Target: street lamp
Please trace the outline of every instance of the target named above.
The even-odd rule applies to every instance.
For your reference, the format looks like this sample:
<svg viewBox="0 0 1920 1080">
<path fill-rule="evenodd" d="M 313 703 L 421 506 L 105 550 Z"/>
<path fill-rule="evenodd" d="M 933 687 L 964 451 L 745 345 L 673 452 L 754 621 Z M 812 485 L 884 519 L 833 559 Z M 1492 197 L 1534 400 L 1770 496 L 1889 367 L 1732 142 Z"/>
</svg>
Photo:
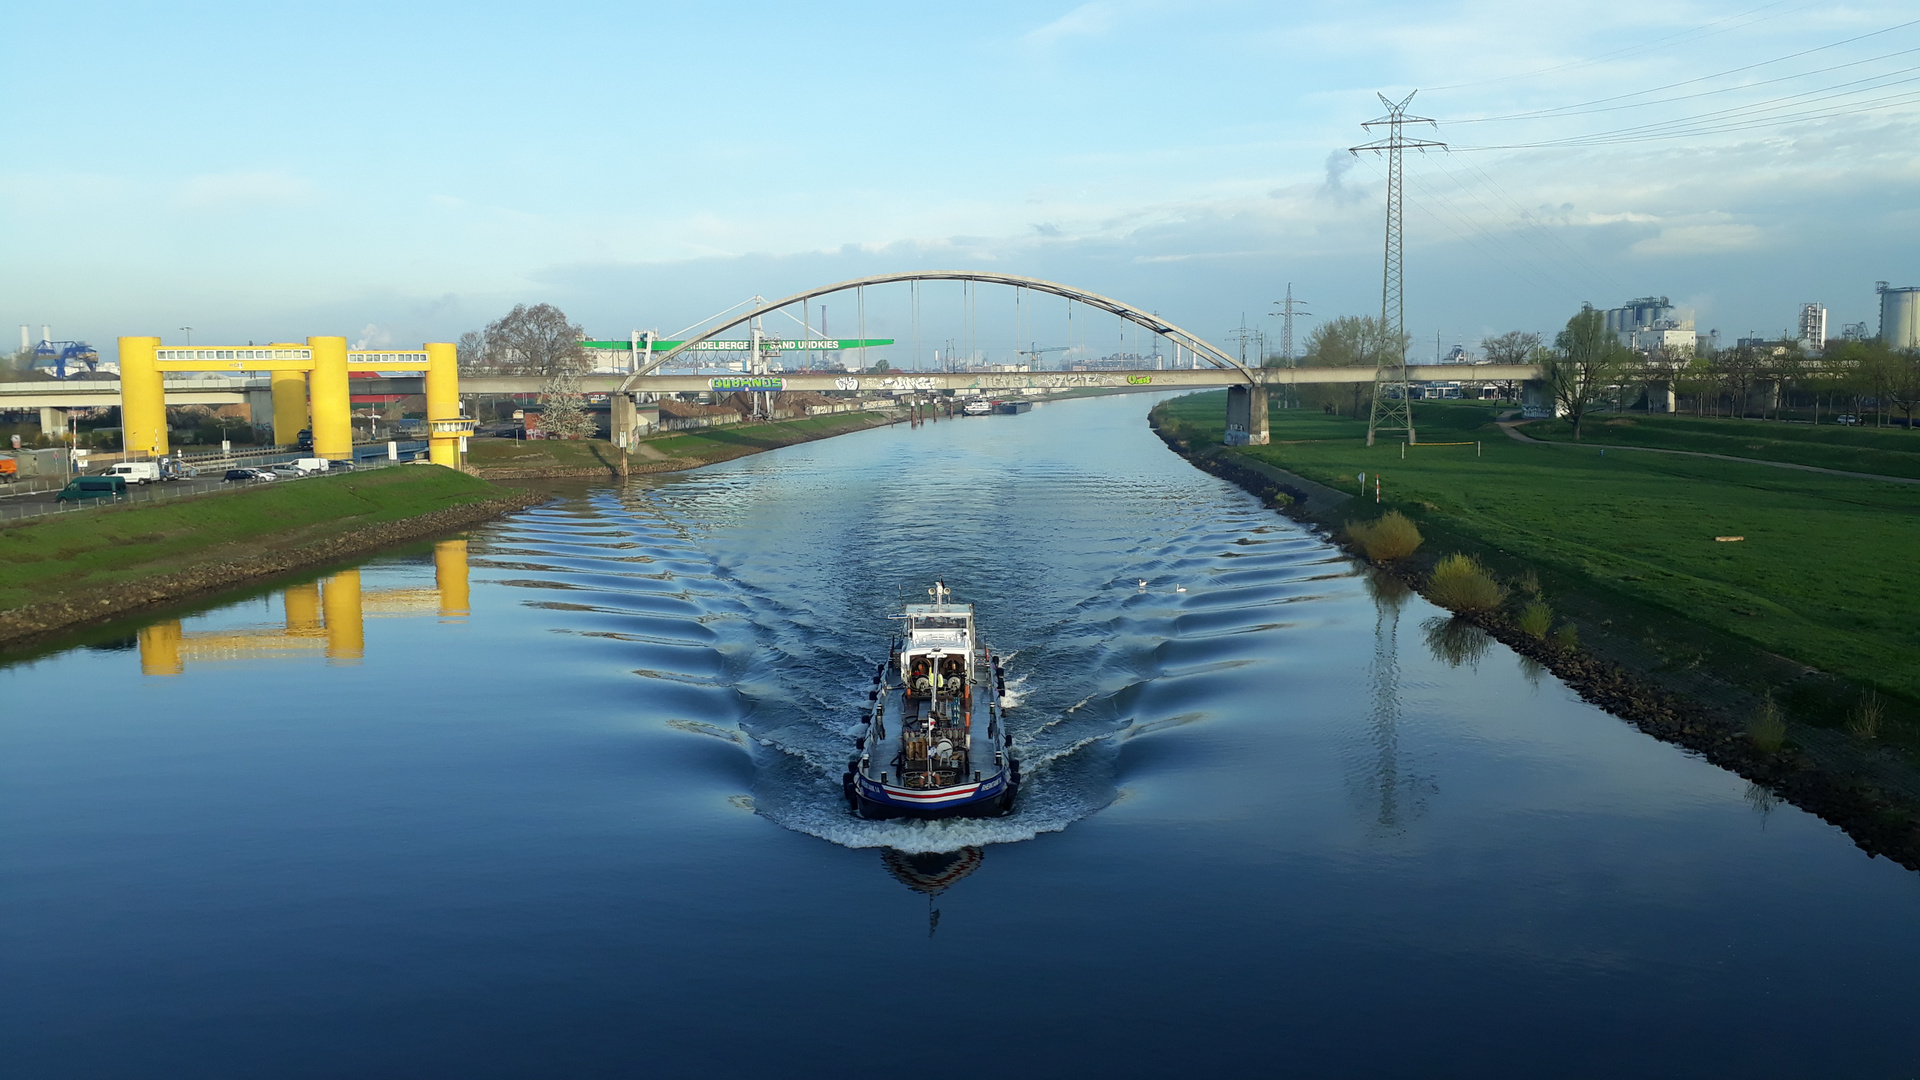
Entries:
<svg viewBox="0 0 1920 1080">
<path fill-rule="evenodd" d="M 191 346 L 191 333 L 193 329 L 191 326 L 184 326 L 179 328 L 181 330 L 186 333 L 186 338 L 185 345 Z"/>
</svg>

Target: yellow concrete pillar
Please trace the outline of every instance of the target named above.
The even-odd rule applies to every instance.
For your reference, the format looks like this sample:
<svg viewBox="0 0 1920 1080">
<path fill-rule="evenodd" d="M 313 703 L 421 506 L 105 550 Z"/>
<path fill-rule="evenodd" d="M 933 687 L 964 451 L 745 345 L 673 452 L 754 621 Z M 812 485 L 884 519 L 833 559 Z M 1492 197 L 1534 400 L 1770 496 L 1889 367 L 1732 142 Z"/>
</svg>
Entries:
<svg viewBox="0 0 1920 1080">
<path fill-rule="evenodd" d="M 314 454 L 322 458 L 348 460 L 352 455 L 351 409 L 345 337 L 309 337 L 306 342 L 312 351 L 314 365 L 309 378 Z"/>
<path fill-rule="evenodd" d="M 273 437 L 275 445 L 288 446 L 297 442 L 299 432 L 308 427 L 307 374 L 301 371 L 275 371 L 270 374 L 273 410 Z"/>
<path fill-rule="evenodd" d="M 459 432 L 445 433 L 435 430 L 435 420 L 455 420 L 461 417 L 458 382 L 457 347 L 449 343 L 427 343 L 423 346 L 428 356 L 429 366 L 425 376 L 425 391 L 430 444 L 430 461 L 452 468 L 459 467 Z"/>
<path fill-rule="evenodd" d="M 164 455 L 170 451 L 167 430 L 163 376 L 155 365 L 160 338 L 136 336 L 119 338 L 123 447 L 130 454 Z"/>
<path fill-rule="evenodd" d="M 179 620 L 166 620 L 146 627 L 138 632 L 138 641 L 142 674 L 158 676 L 171 676 L 184 674 L 184 661 L 181 655 L 182 627 Z"/>
<path fill-rule="evenodd" d="M 320 587 L 317 583 L 310 582 L 288 587 L 283 594 L 286 629 L 290 636 L 316 636 L 321 629 Z"/>
<path fill-rule="evenodd" d="M 468 545 L 467 540 L 448 540 L 436 542 L 434 552 L 436 583 L 439 599 L 439 612 L 442 617 L 462 617 L 470 615 L 469 586 Z"/>
<path fill-rule="evenodd" d="M 327 641 L 326 654 L 329 660 L 336 663 L 358 663 L 364 654 L 364 636 L 360 570 L 354 569 L 335 574 L 325 581 L 322 596 Z"/>
</svg>

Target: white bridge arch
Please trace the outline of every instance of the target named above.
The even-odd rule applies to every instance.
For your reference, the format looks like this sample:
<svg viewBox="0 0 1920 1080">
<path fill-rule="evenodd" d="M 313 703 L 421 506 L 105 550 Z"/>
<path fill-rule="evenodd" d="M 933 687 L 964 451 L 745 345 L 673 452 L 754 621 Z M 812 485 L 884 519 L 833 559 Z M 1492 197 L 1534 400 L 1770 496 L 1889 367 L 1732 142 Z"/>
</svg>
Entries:
<svg viewBox="0 0 1920 1080">
<path fill-rule="evenodd" d="M 820 296 L 875 285 L 925 281 L 958 281 L 997 284 L 1050 294 L 1116 315 L 1182 345 L 1218 368 L 1236 369 L 1250 386 L 1262 381 L 1252 370 L 1209 342 L 1149 312 L 1108 297 L 1047 280 L 1017 275 L 972 271 L 944 270 L 892 273 L 852 279 L 800 292 L 756 307 L 654 356 L 634 371 L 618 389 L 624 394 L 636 379 L 649 375 L 683 352 L 751 320 Z"/>
</svg>

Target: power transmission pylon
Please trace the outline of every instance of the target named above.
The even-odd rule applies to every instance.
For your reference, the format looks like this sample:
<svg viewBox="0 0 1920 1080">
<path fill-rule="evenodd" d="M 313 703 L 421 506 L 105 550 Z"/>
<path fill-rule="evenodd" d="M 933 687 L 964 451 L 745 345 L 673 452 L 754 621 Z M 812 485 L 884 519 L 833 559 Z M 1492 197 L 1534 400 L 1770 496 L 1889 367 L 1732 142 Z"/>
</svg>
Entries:
<svg viewBox="0 0 1920 1080">
<path fill-rule="evenodd" d="M 1405 431 L 1408 443 L 1417 442 L 1411 411 L 1411 399 L 1407 368 L 1402 279 L 1402 150 L 1407 149 L 1445 148 L 1445 143 L 1404 138 L 1403 124 L 1424 122 L 1438 126 L 1432 119 L 1407 115 L 1405 111 L 1417 90 L 1397 104 L 1378 94 L 1389 114 L 1361 125 L 1370 133 L 1373 127 L 1385 125 L 1389 129 L 1387 139 L 1349 148 L 1355 156 L 1363 150 L 1388 152 L 1388 181 L 1380 353 L 1377 360 L 1373 399 L 1366 444 L 1374 445 L 1376 430 Z M 1388 391 L 1398 389 L 1398 399 L 1389 398 Z"/>
<path fill-rule="evenodd" d="M 1289 281 L 1284 300 L 1273 303 L 1282 310 L 1269 314 L 1282 318 L 1282 354 L 1290 363 L 1294 356 L 1294 319 L 1296 315 L 1311 318 L 1312 314 L 1305 309 L 1306 302 L 1293 297 Z"/>
</svg>

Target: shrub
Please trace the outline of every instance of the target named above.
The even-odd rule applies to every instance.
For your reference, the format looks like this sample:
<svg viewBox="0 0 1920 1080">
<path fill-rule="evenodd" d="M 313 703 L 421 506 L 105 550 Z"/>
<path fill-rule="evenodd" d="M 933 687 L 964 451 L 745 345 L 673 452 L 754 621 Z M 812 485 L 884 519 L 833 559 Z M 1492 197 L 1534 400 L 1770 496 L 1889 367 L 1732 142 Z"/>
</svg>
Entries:
<svg viewBox="0 0 1920 1080">
<path fill-rule="evenodd" d="M 1508 594 L 1475 559 L 1465 554 L 1455 553 L 1443 557 L 1436 566 L 1429 580 L 1429 598 L 1439 605 L 1457 613 L 1485 612 L 1498 608 Z"/>
<path fill-rule="evenodd" d="M 1857 737 L 1864 739 L 1872 739 L 1877 737 L 1884 712 L 1884 706 L 1876 691 L 1869 691 L 1860 701 L 1854 710 L 1847 724 L 1847 730 Z"/>
<path fill-rule="evenodd" d="M 1538 597 L 1541 591 L 1541 587 L 1535 570 L 1529 566 L 1515 582 L 1520 590 L 1529 596 Z M 1534 636 L 1543 636 L 1544 631 Z"/>
<path fill-rule="evenodd" d="M 1519 629 L 1538 640 L 1544 640 L 1551 626 L 1552 616 L 1552 609 L 1544 602 L 1536 599 L 1527 605 L 1523 611 L 1518 622 Z"/>
<path fill-rule="evenodd" d="M 1562 649 L 1571 651 L 1578 647 L 1578 635 L 1576 627 L 1570 622 L 1562 625 L 1555 634 L 1555 642 Z"/>
<path fill-rule="evenodd" d="M 1756 747 L 1764 753 L 1771 754 L 1778 752 L 1784 742 L 1786 732 L 1784 719 L 1772 695 L 1769 691 L 1748 724 L 1748 733 Z"/>
<path fill-rule="evenodd" d="M 1371 561 L 1389 561 L 1407 557 L 1419 547 L 1423 540 L 1416 526 L 1399 511 L 1391 511 L 1372 523 L 1348 523 L 1346 531 L 1362 548 Z"/>
</svg>

